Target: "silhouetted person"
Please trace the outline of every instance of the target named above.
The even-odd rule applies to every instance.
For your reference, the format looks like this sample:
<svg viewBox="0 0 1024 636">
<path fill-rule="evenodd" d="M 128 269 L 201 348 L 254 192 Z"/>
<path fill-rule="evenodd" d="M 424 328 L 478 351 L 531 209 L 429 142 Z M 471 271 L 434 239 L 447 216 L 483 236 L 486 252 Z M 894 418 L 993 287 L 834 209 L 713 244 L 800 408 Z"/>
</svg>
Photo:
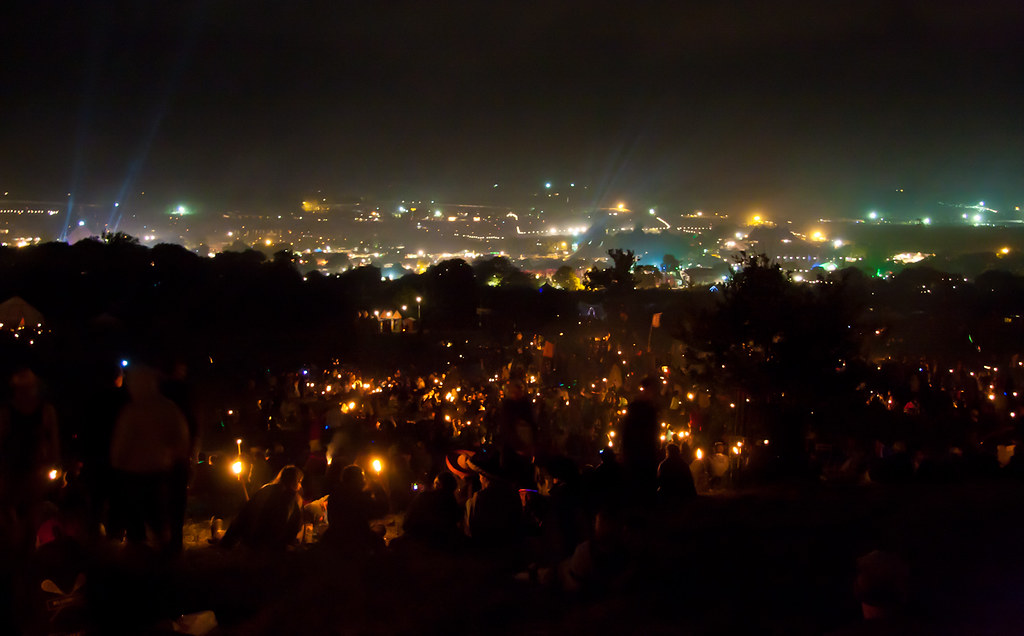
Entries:
<svg viewBox="0 0 1024 636">
<path fill-rule="evenodd" d="M 105 522 L 111 495 L 111 470 L 110 451 L 114 427 L 121 410 L 129 399 L 124 383 L 123 367 L 118 363 L 112 363 L 97 374 L 104 382 L 90 397 L 83 410 L 81 432 L 83 457 L 82 480 L 89 494 L 91 518 L 89 522 L 91 532 L 98 533 L 100 524 Z"/>
<path fill-rule="evenodd" d="M 648 502 L 654 498 L 657 487 L 657 470 L 659 459 L 659 425 L 657 419 L 657 409 L 650 400 L 636 400 L 629 405 L 621 426 L 621 450 L 623 466 L 628 488 L 640 501 Z"/>
<path fill-rule="evenodd" d="M 877 550 L 857 559 L 857 576 L 854 587 L 855 595 L 861 603 L 863 623 L 833 632 L 834 636 L 879 635 L 901 635 L 924 633 L 916 620 L 909 616 L 906 610 L 907 606 L 910 575 L 908 566 L 900 557 L 892 553 Z"/>
<path fill-rule="evenodd" d="M 432 490 L 417 493 L 412 500 L 405 515 L 403 526 L 403 533 L 411 538 L 416 539 L 433 546 L 447 546 L 458 536 L 459 526 L 463 516 L 461 507 L 456 500 L 457 479 L 450 472 L 444 471 L 435 476 Z"/>
<path fill-rule="evenodd" d="M 303 529 L 302 504 L 300 495 L 303 472 L 295 466 L 285 466 L 272 482 L 259 489 L 246 504 L 228 529 L 220 543 L 221 547 L 230 548 L 240 544 L 258 550 L 280 551 L 298 542 L 298 534 Z"/>
<path fill-rule="evenodd" d="M 469 465 L 478 475 L 481 487 L 466 503 L 465 533 L 471 538 L 474 546 L 489 551 L 491 556 L 501 558 L 514 556 L 519 546 L 522 527 L 522 503 L 518 490 L 502 472 L 500 460 L 493 451 L 478 451 L 469 461 Z"/>
<path fill-rule="evenodd" d="M 199 428 L 195 405 L 187 379 L 187 364 L 181 360 L 175 360 L 168 375 L 164 380 L 160 388 L 162 394 L 175 403 L 184 416 L 188 427 L 190 445 L 188 462 L 175 466 L 173 478 L 177 483 L 173 484 L 169 492 L 170 497 L 169 504 L 171 539 L 171 545 L 180 545 L 182 541 L 182 534 L 187 502 L 187 488 L 190 475 L 189 471 L 198 444 Z"/>
<path fill-rule="evenodd" d="M 544 471 L 548 477 L 544 484 L 545 495 L 543 502 L 545 509 L 541 517 L 541 535 L 544 547 L 543 559 L 548 563 L 554 564 L 571 555 L 577 545 L 585 539 L 590 525 L 586 514 L 580 474 L 575 464 L 568 457 L 556 457 L 545 462 Z"/>
<path fill-rule="evenodd" d="M 356 465 L 349 465 L 342 470 L 339 483 L 328 485 L 327 519 L 329 524 L 322 541 L 326 545 L 357 554 L 370 554 L 384 547 L 382 537 L 370 529 L 370 521 L 386 514 L 388 507 L 386 496 L 378 484 L 368 487 L 363 469 Z"/>
<path fill-rule="evenodd" d="M 187 464 L 191 448 L 185 417 L 174 403 L 159 392 L 157 376 L 151 368 L 140 366 L 129 370 L 126 378 L 131 401 L 122 409 L 115 426 L 111 447 L 111 462 L 114 473 L 114 494 L 111 505 L 111 523 L 115 536 L 124 529 L 130 542 L 143 543 L 146 538 L 146 525 L 150 527 L 162 549 L 172 552 L 181 551 L 180 533 L 172 532 L 173 507 L 181 495 L 177 490 L 188 486 L 180 477 Z M 178 536 L 177 544 L 171 539 Z"/>
<path fill-rule="evenodd" d="M 599 453 L 601 460 L 600 464 L 592 471 L 587 482 L 586 493 L 588 512 L 593 516 L 602 505 L 611 500 L 619 499 L 624 486 L 624 479 L 622 466 L 618 462 L 614 451 L 610 448 L 604 448 Z"/>
<path fill-rule="evenodd" d="M 626 547 L 625 536 L 625 526 L 621 511 L 615 504 L 602 508 L 595 518 L 593 537 L 579 544 L 571 556 L 557 567 L 557 581 L 565 590 L 574 592 L 597 593 L 623 589 L 631 579 L 635 567 Z"/>
<path fill-rule="evenodd" d="M 680 447 L 675 444 L 667 444 L 665 454 L 665 458 L 658 466 L 658 489 L 659 497 L 662 503 L 670 506 L 677 505 L 696 498 L 697 494 L 692 474 L 688 463 L 681 453 Z"/>
<path fill-rule="evenodd" d="M 0 506 L 6 507 L 5 515 L 13 515 L 12 529 L 17 532 L 16 542 L 30 544 L 38 521 L 39 507 L 43 501 L 50 481 L 49 472 L 60 465 L 59 437 L 55 409 L 41 399 L 38 377 L 29 367 L 21 367 L 12 374 L 10 381 L 11 397 L 9 403 L 0 409 Z"/>
</svg>

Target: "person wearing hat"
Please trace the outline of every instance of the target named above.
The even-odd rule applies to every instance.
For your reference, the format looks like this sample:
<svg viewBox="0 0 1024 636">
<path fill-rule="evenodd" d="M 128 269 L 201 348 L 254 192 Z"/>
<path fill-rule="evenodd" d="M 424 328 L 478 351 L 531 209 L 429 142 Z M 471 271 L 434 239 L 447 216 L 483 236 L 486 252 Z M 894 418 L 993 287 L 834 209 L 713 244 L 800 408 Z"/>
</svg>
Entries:
<svg viewBox="0 0 1024 636">
<path fill-rule="evenodd" d="M 468 466 L 478 474 L 482 488 L 470 497 L 466 505 L 466 520 L 465 529 L 475 545 L 488 548 L 513 548 L 520 538 L 522 522 L 522 503 L 518 492 L 504 474 L 497 453 L 491 450 L 482 450 L 473 455 L 468 461 Z"/>
</svg>

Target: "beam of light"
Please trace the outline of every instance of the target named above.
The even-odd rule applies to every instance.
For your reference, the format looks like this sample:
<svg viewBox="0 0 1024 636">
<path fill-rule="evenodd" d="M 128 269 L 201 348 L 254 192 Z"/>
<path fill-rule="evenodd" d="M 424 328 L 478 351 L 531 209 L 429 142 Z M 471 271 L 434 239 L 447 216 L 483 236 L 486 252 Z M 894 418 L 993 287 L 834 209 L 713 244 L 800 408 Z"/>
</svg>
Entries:
<svg viewBox="0 0 1024 636">
<path fill-rule="evenodd" d="M 136 156 L 129 164 L 126 175 L 115 201 L 122 201 L 131 190 L 148 157 L 149 153 L 167 113 L 169 104 L 179 85 L 192 50 L 198 37 L 201 25 L 201 15 L 199 11 L 203 8 L 203 3 L 198 3 L 187 31 L 181 42 L 177 56 L 171 69 L 167 80 L 155 106 L 151 123 L 147 132 L 140 142 Z M 124 213 L 117 204 L 111 211 L 107 224 L 112 227 L 111 231 L 117 232 Z"/>
<path fill-rule="evenodd" d="M 90 31 L 92 35 L 87 62 L 84 66 L 82 101 L 79 108 L 76 128 L 71 177 L 69 188 L 71 195 L 67 197 L 67 209 L 59 240 L 66 243 L 71 225 L 71 216 L 74 205 L 75 194 L 81 175 L 87 136 L 92 120 L 100 63 L 102 56 L 102 41 L 104 34 L 104 25 L 111 23 L 105 16 L 105 11 L 95 11 L 94 22 Z"/>
</svg>

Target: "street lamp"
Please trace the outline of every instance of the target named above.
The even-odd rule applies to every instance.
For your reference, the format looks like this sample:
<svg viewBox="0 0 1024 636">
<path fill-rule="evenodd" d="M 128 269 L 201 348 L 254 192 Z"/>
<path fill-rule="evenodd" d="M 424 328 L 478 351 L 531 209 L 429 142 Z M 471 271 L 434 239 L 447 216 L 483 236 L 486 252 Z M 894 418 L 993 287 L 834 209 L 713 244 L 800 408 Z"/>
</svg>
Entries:
<svg viewBox="0 0 1024 636">
<path fill-rule="evenodd" d="M 421 307 L 422 297 L 418 296 L 415 298 L 417 305 L 417 321 L 419 322 L 421 318 Z"/>
</svg>

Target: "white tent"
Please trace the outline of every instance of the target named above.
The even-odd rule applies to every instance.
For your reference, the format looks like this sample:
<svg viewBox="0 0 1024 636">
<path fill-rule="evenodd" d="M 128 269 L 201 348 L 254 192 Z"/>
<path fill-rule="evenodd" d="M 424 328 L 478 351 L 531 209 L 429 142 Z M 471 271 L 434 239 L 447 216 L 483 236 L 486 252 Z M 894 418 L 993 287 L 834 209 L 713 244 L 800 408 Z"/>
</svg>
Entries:
<svg viewBox="0 0 1024 636">
<path fill-rule="evenodd" d="M 7 300 L 0 304 L 0 328 L 14 330 L 20 327 L 31 328 L 41 326 L 44 321 L 43 315 L 23 299 L 16 296 Z"/>
</svg>

